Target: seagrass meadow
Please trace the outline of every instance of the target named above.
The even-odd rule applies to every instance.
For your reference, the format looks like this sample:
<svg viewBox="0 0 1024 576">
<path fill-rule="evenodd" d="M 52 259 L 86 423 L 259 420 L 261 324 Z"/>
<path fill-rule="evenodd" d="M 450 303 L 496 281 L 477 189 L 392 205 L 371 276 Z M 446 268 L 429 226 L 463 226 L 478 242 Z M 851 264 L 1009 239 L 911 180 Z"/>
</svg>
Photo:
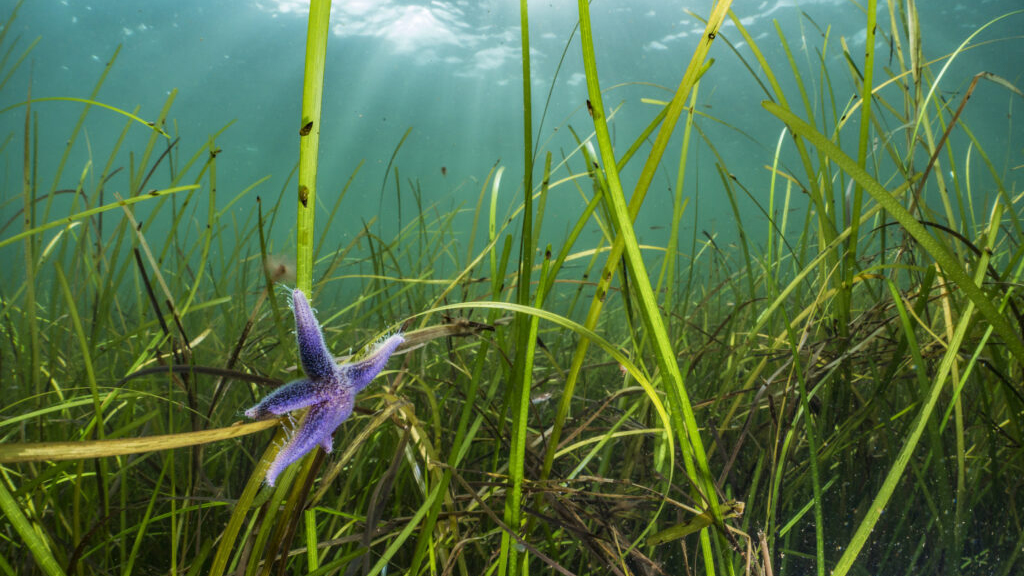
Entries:
<svg viewBox="0 0 1024 576">
<path fill-rule="evenodd" d="M 0 8 L 0 574 L 346 575 L 994 575 L 1024 574 L 1024 132 L 1016 120 L 1024 99 L 1024 12 L 1016 1 L 961 4 L 907 0 L 511 2 L 244 1 L 134 7 L 34 1 Z M 289 295 L 296 287 L 313 303 L 326 345 L 341 363 L 375 354 L 375 344 L 400 332 L 404 341 L 334 433 L 331 453 L 318 446 L 267 483 L 270 464 L 302 427 L 306 412 L 253 421 L 244 414 L 277 387 L 303 377 Z"/>
</svg>

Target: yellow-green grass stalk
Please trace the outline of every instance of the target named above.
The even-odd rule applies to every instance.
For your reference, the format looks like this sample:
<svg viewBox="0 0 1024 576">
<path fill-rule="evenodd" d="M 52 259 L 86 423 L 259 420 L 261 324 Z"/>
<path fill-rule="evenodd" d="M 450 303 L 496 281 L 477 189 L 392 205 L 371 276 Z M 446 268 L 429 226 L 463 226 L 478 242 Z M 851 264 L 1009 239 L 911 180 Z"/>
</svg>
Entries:
<svg viewBox="0 0 1024 576">
<path fill-rule="evenodd" d="M 672 408 L 673 430 L 679 437 L 688 474 L 694 483 L 697 499 L 713 512 L 715 524 L 721 532 L 725 530 L 712 475 L 709 468 L 704 447 L 680 369 L 642 258 L 621 184 L 605 116 L 597 69 L 587 0 L 580 0 L 578 4 L 582 48 L 588 91 L 593 111 L 595 130 L 610 194 L 611 214 L 617 233 L 617 241 L 621 240 L 632 282 L 631 287 L 636 293 L 642 319 Z M 653 178 L 665 146 L 692 87 L 706 69 L 704 58 L 722 23 L 731 2 L 726 0 L 716 3 L 708 20 L 708 25 L 684 77 L 687 88 L 681 98 L 674 99 L 651 154 L 639 178 L 638 189 L 646 189 Z M 732 574 L 735 568 L 725 553 L 729 545 L 724 543 L 724 534 L 720 534 L 720 570 Z M 706 530 L 701 532 L 702 548 L 706 558 L 712 556 L 711 542 Z"/>
<path fill-rule="evenodd" d="M 699 43 L 671 102 L 665 106 L 615 165 L 619 171 L 658 126 L 662 126 L 647 160 L 643 171 L 629 203 L 630 222 L 636 218 L 654 174 L 667 147 L 669 137 L 691 91 L 708 67 L 704 62 L 711 42 L 707 35 L 718 29 L 708 23 L 705 35 Z M 541 475 L 542 479 L 546 479 L 551 469 L 554 450 L 559 441 L 589 344 L 588 340 L 581 340 L 574 352 L 565 385 L 559 402 Z M 616 237 L 606 259 L 606 263 L 599 277 L 595 296 L 588 311 L 584 326 L 591 330 L 596 327 L 616 270 L 621 260 L 624 248 L 623 238 Z M 581 142 L 578 147 L 583 152 L 586 169 L 595 183 L 595 197 L 588 202 L 587 213 L 596 208 L 595 202 L 602 199 L 608 195 L 607 183 L 601 172 L 593 168 L 597 159 L 591 156 Z M 585 213 L 569 237 L 575 237 L 589 216 Z M 600 250 L 595 250 L 587 274 L 588 278 Z M 604 224 L 598 220 L 604 235 L 610 242 L 612 235 L 606 229 Z M 570 306 L 570 311 L 575 308 L 576 300 L 582 292 L 578 291 Z"/>
<path fill-rule="evenodd" d="M 24 443 L 6 442 L 0 445 L 0 463 L 39 462 L 92 459 L 144 453 L 188 447 L 228 440 L 264 431 L 274 426 L 276 421 L 269 420 L 206 430 L 128 438 L 114 438 L 99 440 Z M 80 398 L 4 421 L 3 426 L 42 417 L 48 413 L 93 403 L 92 398 Z M 131 393 L 119 393 L 121 389 L 115 389 L 105 395 L 99 410 L 107 409 L 114 401 L 124 401 L 136 396 Z"/>
<path fill-rule="evenodd" d="M 510 485 L 506 495 L 503 520 L 514 532 L 521 529 L 521 506 L 525 467 L 526 435 L 533 371 L 533 356 L 537 330 L 537 319 L 521 314 L 516 314 L 516 352 L 511 378 L 515 383 L 508 407 L 512 418 L 512 423 L 508 470 Z M 530 305 L 531 276 L 534 258 L 533 199 L 533 177 L 532 102 L 528 5 L 527 0 L 520 0 L 520 25 L 523 104 L 523 159 L 524 165 L 523 192 L 524 196 L 516 300 L 520 306 Z M 502 532 L 498 576 L 519 574 L 521 569 L 519 556 L 512 533 Z M 542 291 L 538 290 L 538 297 L 542 296 Z"/>
<path fill-rule="evenodd" d="M 866 34 L 860 96 L 862 104 L 860 114 L 860 122 L 857 146 L 857 165 L 867 169 L 867 156 L 871 141 L 870 131 L 872 122 L 872 96 L 875 62 L 875 41 L 877 29 L 877 0 L 868 0 L 866 11 Z M 856 216 L 860 214 L 863 200 L 863 187 L 855 181 L 853 192 L 852 205 L 845 216 L 849 219 L 851 229 L 850 239 L 846 245 L 843 273 L 839 276 L 843 289 L 840 294 L 839 303 L 839 319 L 843 338 L 849 337 L 848 331 L 852 293 L 852 279 L 856 272 L 856 261 L 860 222 Z"/>
<path fill-rule="evenodd" d="M 43 97 L 39 98 L 31 99 L 0 109 L 0 114 L 4 113 L 22 106 L 28 106 L 33 103 L 62 101 L 79 103 L 103 108 L 126 117 L 149 128 L 159 135 L 169 139 L 169 135 L 165 131 L 160 128 L 156 122 L 149 122 L 132 113 L 105 103 L 90 99 L 73 97 Z M 87 107 L 85 112 L 89 112 Z"/>
<path fill-rule="evenodd" d="M 1002 338 L 1011 355 L 1019 364 L 1024 365 L 1024 340 L 1013 328 L 1004 314 L 998 311 L 988 297 L 967 273 L 960 262 L 955 258 L 946 245 L 937 239 L 899 202 L 898 197 L 887 190 L 852 158 L 844 153 L 837 145 L 787 109 L 767 100 L 761 104 L 771 113 L 787 124 L 795 135 L 807 140 L 839 167 L 845 171 L 869 193 L 878 205 L 897 221 L 920 245 L 925 252 L 939 265 L 942 271 L 971 301 Z"/>
<path fill-rule="evenodd" d="M 312 281 L 315 203 L 323 86 L 331 4 L 331 0 L 313 0 L 310 4 L 307 32 L 301 119 L 298 131 L 300 137 L 297 209 L 297 254 L 296 263 L 297 287 L 312 297 Z"/>
<path fill-rule="evenodd" d="M 299 141 L 299 160 L 297 202 L 296 287 L 312 298 L 313 294 L 314 236 L 316 189 L 323 86 L 331 4 L 330 0 L 315 0 L 310 3 L 307 29 L 301 119 L 298 129 Z M 233 513 L 229 530 L 235 530 L 226 546 L 223 542 L 215 557 L 215 567 L 220 571 L 226 569 L 229 556 L 237 531 L 250 508 L 240 504 Z M 278 522 L 287 523 L 292 519 L 282 517 L 279 506 L 269 506 L 262 518 L 265 528 Z M 282 499 L 291 487 L 296 474 L 284 474 L 272 492 L 274 499 Z M 263 545 L 268 534 L 265 530 L 250 553 L 249 562 L 261 558 L 265 562 L 272 563 L 273 558 L 262 558 Z M 253 470 L 247 488 L 259 489 L 266 469 L 262 464 Z M 300 461 L 299 477 L 304 477 L 309 473 L 316 459 L 311 454 Z M 271 460 L 282 444 L 278 438 L 266 448 Z"/>
<path fill-rule="evenodd" d="M 22 507 L 7 488 L 5 480 L 0 478 L 0 509 L 29 550 L 40 570 L 49 576 L 61 576 L 65 573 L 51 551 L 43 527 L 33 523 L 26 516 Z"/>
<path fill-rule="evenodd" d="M 199 185 L 186 185 L 151 191 L 143 195 L 115 201 L 99 207 L 89 209 L 36 226 L 14 235 L 0 241 L 0 248 L 21 240 L 60 226 L 64 226 L 116 208 L 120 206 L 129 206 L 141 202 L 185 191 L 198 189 Z"/>
</svg>

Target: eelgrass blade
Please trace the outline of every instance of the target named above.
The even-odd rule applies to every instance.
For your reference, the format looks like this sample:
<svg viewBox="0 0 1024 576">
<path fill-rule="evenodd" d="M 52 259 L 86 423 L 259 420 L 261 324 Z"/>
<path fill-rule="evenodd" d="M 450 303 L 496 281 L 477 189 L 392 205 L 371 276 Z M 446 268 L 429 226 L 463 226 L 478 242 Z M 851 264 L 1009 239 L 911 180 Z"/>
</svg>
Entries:
<svg viewBox="0 0 1024 576">
<path fill-rule="evenodd" d="M 288 435 L 286 429 L 282 426 L 277 431 L 258 462 L 252 471 L 241 494 L 233 507 L 231 515 L 226 526 L 219 536 L 220 540 L 208 576 L 223 576 L 233 555 L 240 547 L 237 539 L 240 530 L 254 504 L 257 495 L 264 482 L 266 472 Z M 278 422 L 271 420 L 264 422 L 258 422 L 253 424 L 271 424 L 267 428 L 275 426 Z M 281 487 L 286 487 L 288 481 L 282 480 Z M 290 473 L 286 472 L 285 477 Z"/>
<path fill-rule="evenodd" d="M 515 383 L 509 405 L 512 421 L 509 461 L 509 477 L 511 485 L 506 497 L 503 521 L 515 532 L 521 528 L 521 506 L 526 454 L 526 431 L 533 371 L 533 353 L 537 330 L 537 319 L 518 313 L 515 321 L 516 353 L 512 374 Z M 533 197 L 533 168 L 532 113 L 528 0 L 520 0 L 520 26 L 523 104 L 523 153 L 524 171 L 523 190 L 524 196 L 516 299 L 521 306 L 530 305 L 531 274 L 534 260 Z M 514 576 L 520 572 L 520 559 L 511 535 L 507 532 L 502 532 L 498 574 Z"/>
<path fill-rule="evenodd" d="M 704 447 L 680 369 L 649 279 L 632 225 L 632 218 L 623 193 L 604 113 L 603 101 L 598 78 L 587 0 L 579 0 L 578 7 L 580 18 L 581 42 L 589 96 L 593 106 L 593 118 L 610 194 L 611 212 L 618 237 L 622 242 L 632 286 L 636 292 L 641 316 L 672 406 L 673 430 L 679 437 L 688 474 L 696 484 L 698 498 L 714 515 L 715 524 L 721 531 L 725 531 L 718 500 Z M 708 20 L 707 31 L 703 36 L 683 80 L 691 89 L 705 69 L 704 58 L 732 2 L 725 0 L 716 3 Z M 639 181 L 650 183 L 660 158 L 656 158 L 657 146 L 663 139 L 666 144 L 674 124 L 667 117 Z M 726 573 L 733 573 L 733 567 L 727 556 L 725 543 L 720 541 L 720 569 Z M 702 549 L 706 559 L 713 555 L 707 531 L 701 531 Z M 669 106 L 681 110 L 688 95 L 689 90 Z"/>
<path fill-rule="evenodd" d="M 650 124 L 618 163 L 611 163 L 619 169 L 623 168 L 626 159 L 637 150 L 657 126 L 661 127 L 629 203 L 630 227 L 640 209 L 675 125 L 689 95 L 702 75 L 707 71 L 709 64 L 705 63 L 710 45 L 728 7 L 727 3 L 717 5 L 679 85 L 672 100 Z M 555 447 L 559 442 L 563 426 L 589 344 L 589 340 L 582 340 L 574 352 L 566 383 L 560 400 L 542 470 L 542 479 L 547 477 L 550 470 Z M 624 249 L 624 238 L 617 235 L 608 255 L 605 268 L 601 273 L 596 295 L 591 303 L 584 326 L 591 330 L 596 327 L 610 283 L 621 260 Z M 601 197 L 608 193 L 606 181 L 598 170 L 593 170 L 593 162 L 584 148 L 588 172 L 592 173 L 602 191 Z M 592 56 L 593 48 L 592 43 L 588 46 Z"/>
<path fill-rule="evenodd" d="M 954 337 L 948 344 L 947 350 L 932 381 L 928 395 L 924 400 L 912 427 L 883 482 L 882 486 L 869 506 L 865 515 L 832 572 L 832 576 L 844 576 L 849 572 L 885 509 L 905 470 L 934 409 L 970 324 L 975 306 L 971 301 L 962 313 L 954 333 Z M 901 318 L 902 328 L 911 345 L 914 346 L 913 328 L 899 292 L 893 282 L 887 281 L 888 287 Z"/>
<path fill-rule="evenodd" d="M 160 469 L 160 473 L 156 481 L 155 487 L 149 499 L 145 513 L 139 527 L 136 531 L 134 541 L 123 568 L 122 574 L 126 576 L 132 574 L 132 569 L 139 555 L 148 528 L 152 521 L 153 509 L 160 495 L 165 475 L 170 467 L 168 460 L 173 456 L 167 455 L 164 461 L 164 465 Z"/>
<path fill-rule="evenodd" d="M 41 39 L 41 37 L 36 37 L 27 48 L 23 51 L 21 55 L 10 67 L 7 72 L 0 81 L 0 91 L 2 89 L 18 69 L 23 61 L 31 52 Z M 12 10 L 10 16 L 4 21 L 0 21 L 0 45 L 2 47 L 9 31 L 16 27 L 12 25 L 17 18 L 17 14 L 25 0 L 19 0 Z M 2 73 L 7 65 L 9 56 L 15 48 L 16 42 L 10 46 L 8 50 L 0 60 L 0 73 Z"/>
<path fill-rule="evenodd" d="M 306 50 L 301 120 L 298 131 L 300 138 L 297 207 L 297 287 L 312 297 L 312 277 L 316 187 L 323 87 L 331 0 L 314 0 L 310 3 L 306 42 Z"/>
<path fill-rule="evenodd" d="M 53 555 L 49 547 L 37 530 L 29 521 L 3 481 L 0 481 L 0 509 L 26 545 L 42 571 L 49 576 L 62 576 L 64 572 Z"/>
<path fill-rule="evenodd" d="M 397 156 L 404 143 L 414 129 L 411 125 L 405 131 L 393 150 L 388 162 L 385 167 L 379 197 L 378 212 L 383 213 L 383 202 L 385 194 L 385 187 L 392 170 L 392 167 Z M 400 230 L 402 226 L 400 184 L 396 166 L 395 171 L 396 197 L 396 202 L 398 221 L 398 227 Z M 381 230 L 383 230 L 383 220 L 381 223 Z"/>
<path fill-rule="evenodd" d="M 165 138 L 170 139 L 170 136 L 158 126 L 156 122 L 149 122 L 131 113 L 124 110 L 105 103 L 89 99 L 70 97 L 42 97 L 11 105 L 0 110 L 0 114 L 22 106 L 27 106 L 33 103 L 60 101 L 65 101 L 79 103 L 103 108 L 119 114 L 147 127 Z"/>
<path fill-rule="evenodd" d="M 34 235 L 56 227 L 70 224 L 110 210 L 122 206 L 126 206 L 160 197 L 178 193 L 184 191 L 198 189 L 199 185 L 187 185 L 174 187 L 161 190 L 153 190 L 143 195 L 121 200 L 73 214 L 24 231 L 0 241 L 0 248 Z"/>
<path fill-rule="evenodd" d="M 22 190 L 24 222 L 24 231 L 9 241 L 11 242 L 20 237 L 26 238 L 23 249 L 26 285 L 25 304 L 29 336 L 28 346 L 29 364 L 26 378 L 29 389 L 38 396 L 42 391 L 40 381 L 40 339 L 39 320 L 35 310 L 37 297 L 36 292 L 36 261 L 39 243 L 33 232 L 37 230 L 35 210 L 36 183 L 33 170 L 30 143 L 30 127 L 31 105 L 26 105 L 23 137 Z M 29 86 L 28 95 L 31 101 L 31 86 Z M 0 240 L 0 248 L 5 244 Z"/>
<path fill-rule="evenodd" d="M 975 37 L 994 24 L 1004 19 L 1024 14 L 1024 10 L 1013 10 L 990 20 L 978 28 L 965 38 L 948 59 L 936 76 L 922 102 L 918 107 L 918 112 L 914 120 L 913 129 L 910 135 L 910 142 L 915 142 L 917 138 L 917 133 L 923 124 L 928 110 L 928 104 L 935 96 L 939 88 L 940 81 L 960 54 L 967 48 Z M 920 47 L 911 51 L 913 55 L 919 55 Z"/>
<path fill-rule="evenodd" d="M 999 312 L 985 294 L 969 276 L 961 264 L 949 251 L 947 247 L 930 234 L 924 226 L 888 191 L 852 158 L 847 155 L 834 143 L 790 111 L 772 102 L 762 102 L 763 106 L 771 113 L 787 124 L 794 134 L 806 139 L 846 172 L 864 188 L 881 207 L 900 223 L 903 228 L 913 237 L 941 268 L 943 273 L 963 291 L 1000 336 L 1017 362 L 1024 367 L 1024 341 L 1009 323 L 1005 315 Z"/>
<path fill-rule="evenodd" d="M 675 432 L 669 414 L 655 389 L 643 371 L 617 347 L 595 332 L 570 319 L 547 310 L 505 302 L 480 301 L 445 305 L 417 314 L 422 315 L 431 314 L 448 310 L 455 310 L 479 308 L 493 310 L 501 310 L 533 316 L 570 330 L 598 346 L 608 354 L 628 372 L 644 390 L 655 409 L 659 419 L 664 427 L 665 439 L 670 448 L 675 448 L 671 433 Z M 674 462 L 673 451 L 668 451 L 670 462 Z"/>
</svg>

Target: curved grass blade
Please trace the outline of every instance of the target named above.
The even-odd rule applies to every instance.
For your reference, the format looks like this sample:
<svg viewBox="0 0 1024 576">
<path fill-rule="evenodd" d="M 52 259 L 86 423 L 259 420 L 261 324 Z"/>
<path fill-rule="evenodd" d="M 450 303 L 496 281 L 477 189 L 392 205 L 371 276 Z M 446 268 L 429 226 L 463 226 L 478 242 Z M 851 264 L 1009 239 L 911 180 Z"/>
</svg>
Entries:
<svg viewBox="0 0 1024 576">
<path fill-rule="evenodd" d="M 906 208 L 861 166 L 852 158 L 843 152 L 837 145 L 787 109 L 772 102 L 765 101 L 761 104 L 771 113 L 787 124 L 792 131 L 812 143 L 831 160 L 848 173 L 887 212 L 913 237 L 941 268 L 943 272 L 965 293 L 1004 341 L 1011 354 L 1019 364 L 1024 365 L 1024 341 L 1015 331 L 1005 316 L 999 312 L 983 291 L 968 275 L 962 266 L 943 244 L 929 233 L 923 224 L 914 218 Z"/>
<path fill-rule="evenodd" d="M 598 334 L 578 323 L 549 311 L 528 306 L 505 302 L 487 301 L 447 304 L 416 314 L 420 316 L 450 310 L 478 308 L 504 310 L 510 312 L 532 315 L 573 331 L 600 347 L 622 366 L 641 386 L 651 401 L 665 430 L 665 438 L 669 445 L 670 462 L 674 467 L 674 442 L 671 432 L 673 428 L 667 411 L 660 397 L 642 371 L 624 354 L 616 347 Z"/>
<path fill-rule="evenodd" d="M 131 113 L 116 107 L 97 101 L 88 99 L 71 97 L 44 97 L 29 100 L 0 109 L 0 114 L 22 106 L 27 106 L 31 104 L 40 102 L 61 101 L 75 102 L 90 105 L 101 107 L 127 117 L 132 120 L 146 126 L 169 140 L 171 137 L 154 122 L 149 122 Z"/>
<path fill-rule="evenodd" d="M 158 190 L 154 190 L 138 196 L 113 202 L 77 213 L 67 217 L 58 219 L 22 232 L 0 241 L 0 248 L 47 230 L 76 222 L 121 206 L 127 206 L 154 198 L 173 194 L 184 191 L 197 189 L 200 185 L 187 185 Z"/>
<path fill-rule="evenodd" d="M 694 479 L 699 496 L 713 512 L 716 527 L 724 533 L 725 529 L 721 515 L 713 477 L 708 466 L 707 457 L 681 372 L 642 258 L 618 172 L 604 110 L 599 83 L 587 0 L 579 0 L 581 40 L 588 92 L 593 105 L 595 129 L 609 189 L 610 213 L 626 256 L 626 262 L 637 298 L 644 326 L 649 336 L 654 355 L 666 387 L 676 423 L 672 429 L 679 437 L 688 474 Z M 684 76 L 681 86 L 689 86 L 670 104 L 670 111 L 656 140 L 654 148 L 639 179 L 636 195 L 650 183 L 660 161 L 660 156 L 674 127 L 673 113 L 680 113 L 692 87 L 707 68 L 705 61 L 710 46 L 723 22 L 731 2 L 723 0 L 714 5 L 704 34 Z M 734 567 L 728 562 L 725 542 L 719 542 L 721 570 L 731 573 Z M 707 532 L 702 532 L 701 545 L 709 566 L 712 552 Z"/>
</svg>

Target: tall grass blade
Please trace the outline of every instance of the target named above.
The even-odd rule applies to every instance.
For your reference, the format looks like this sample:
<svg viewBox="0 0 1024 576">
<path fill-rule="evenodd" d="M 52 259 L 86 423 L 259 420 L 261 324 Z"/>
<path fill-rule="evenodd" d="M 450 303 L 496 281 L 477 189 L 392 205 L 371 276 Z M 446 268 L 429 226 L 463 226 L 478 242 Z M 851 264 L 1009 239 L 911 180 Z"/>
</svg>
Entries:
<svg viewBox="0 0 1024 576">
<path fill-rule="evenodd" d="M 314 0 L 310 3 L 306 42 L 306 50 L 301 119 L 299 131 L 299 165 L 297 207 L 297 287 L 312 297 L 312 279 L 316 188 L 323 87 L 331 0 Z"/>
<path fill-rule="evenodd" d="M 896 196 L 888 191 L 853 159 L 848 156 L 835 144 L 788 110 L 772 102 L 762 102 L 763 106 L 771 113 L 786 123 L 795 134 L 809 141 L 846 172 L 890 215 L 904 228 L 939 265 L 943 273 L 963 291 L 1001 337 L 1018 364 L 1024 366 L 1024 339 L 1013 328 L 1004 314 L 999 312 L 985 294 L 968 275 L 958 260 L 952 255 L 947 247 L 929 233 L 927 229 L 900 204 Z"/>
</svg>

